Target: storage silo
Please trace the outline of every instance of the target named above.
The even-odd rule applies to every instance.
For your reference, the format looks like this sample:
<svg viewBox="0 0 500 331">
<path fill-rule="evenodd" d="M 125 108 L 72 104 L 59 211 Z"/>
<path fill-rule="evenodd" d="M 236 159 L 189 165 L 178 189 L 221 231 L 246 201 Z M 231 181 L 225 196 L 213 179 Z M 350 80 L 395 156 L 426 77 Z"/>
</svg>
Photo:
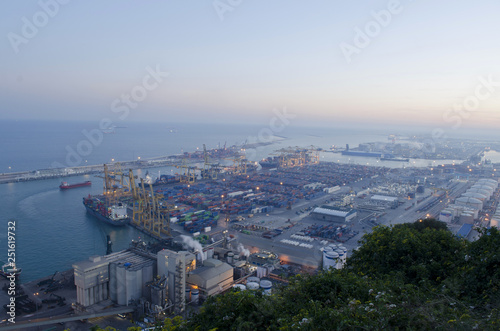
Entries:
<svg viewBox="0 0 500 331">
<path fill-rule="evenodd" d="M 469 212 L 463 212 L 460 217 L 460 222 L 464 224 L 473 224 L 474 220 L 474 218 L 473 213 Z"/>
<path fill-rule="evenodd" d="M 469 197 L 477 199 L 483 202 L 489 199 L 488 198 L 486 195 L 481 194 L 477 192 L 467 192 L 462 195 L 464 197 Z"/>
<path fill-rule="evenodd" d="M 110 263 L 109 268 L 110 273 L 109 280 L 109 295 L 111 300 L 115 302 L 117 302 L 117 271 L 116 264 L 114 263 Z"/>
<path fill-rule="evenodd" d="M 482 184 L 487 184 L 492 186 L 495 190 L 497 189 L 499 184 L 498 181 L 490 178 L 491 179 L 481 179 L 476 182 Z"/>
<path fill-rule="evenodd" d="M 185 296 L 186 302 L 190 302 L 191 300 L 191 289 L 188 287 L 186 287 L 185 292 Z"/>
<path fill-rule="evenodd" d="M 339 259 L 339 255 L 337 252 L 333 251 L 327 251 L 323 253 L 323 268 L 324 270 L 328 270 L 330 268 L 336 268 L 337 260 Z"/>
<path fill-rule="evenodd" d="M 233 289 L 239 289 L 237 290 L 243 291 L 247 289 L 247 287 L 243 284 L 235 284 L 234 286 L 233 284 Z"/>
<path fill-rule="evenodd" d="M 263 280 L 260 282 L 260 286 L 263 290 L 265 295 L 270 295 L 272 291 L 272 282 L 268 280 Z"/>
<path fill-rule="evenodd" d="M 471 189 L 473 188 L 475 189 L 484 190 L 488 192 L 489 192 L 490 196 L 494 193 L 496 189 L 489 185 L 478 185 L 480 186 L 474 185 L 476 186 L 471 187 Z"/>
<path fill-rule="evenodd" d="M 248 290 L 256 290 L 260 288 L 260 285 L 258 283 L 254 282 L 247 282 L 246 286 Z"/>
<path fill-rule="evenodd" d="M 259 277 L 252 276 L 247 278 L 247 282 L 254 282 L 260 284 L 261 280 Z"/>
<path fill-rule="evenodd" d="M 227 263 L 229 264 L 233 264 L 234 253 L 233 252 L 229 252 L 227 255 Z"/>
<path fill-rule="evenodd" d="M 197 305 L 199 301 L 199 289 L 197 288 L 193 288 L 191 291 L 191 300 L 192 304 L 193 304 Z"/>
<path fill-rule="evenodd" d="M 475 208 L 476 209 L 481 210 L 482 208 L 482 202 L 479 200 L 474 198 L 468 197 L 461 197 L 457 199 L 456 199 L 455 203 L 458 205 Z"/>
<path fill-rule="evenodd" d="M 439 216 L 439 221 L 445 222 L 447 223 L 451 223 L 453 219 L 453 216 L 451 212 L 447 210 L 442 210 Z"/>
<path fill-rule="evenodd" d="M 126 272 L 125 268 L 121 265 L 116 265 L 116 289 L 117 297 L 116 302 L 120 305 L 127 305 L 126 294 Z"/>
</svg>

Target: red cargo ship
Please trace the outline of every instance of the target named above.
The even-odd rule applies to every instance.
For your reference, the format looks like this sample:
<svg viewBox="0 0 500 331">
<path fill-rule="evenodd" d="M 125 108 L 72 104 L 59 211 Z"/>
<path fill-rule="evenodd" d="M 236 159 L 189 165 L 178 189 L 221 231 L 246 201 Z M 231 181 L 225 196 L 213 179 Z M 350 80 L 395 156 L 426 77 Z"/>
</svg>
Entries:
<svg viewBox="0 0 500 331">
<path fill-rule="evenodd" d="M 58 187 L 62 190 L 81 187 L 87 186 L 91 186 L 91 181 L 86 181 L 86 182 L 74 184 L 69 184 L 66 182 L 62 182 L 60 186 Z"/>
</svg>

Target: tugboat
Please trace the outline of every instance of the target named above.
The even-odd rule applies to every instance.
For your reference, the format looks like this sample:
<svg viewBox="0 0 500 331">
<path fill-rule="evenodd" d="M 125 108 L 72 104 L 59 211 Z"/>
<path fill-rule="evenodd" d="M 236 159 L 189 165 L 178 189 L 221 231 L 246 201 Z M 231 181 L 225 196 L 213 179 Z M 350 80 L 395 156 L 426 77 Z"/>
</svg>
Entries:
<svg viewBox="0 0 500 331">
<path fill-rule="evenodd" d="M 59 187 L 62 190 L 74 188 L 89 186 L 91 186 L 91 181 L 86 181 L 82 183 L 72 184 L 68 184 L 65 180 L 64 183 L 63 181 Z"/>
</svg>

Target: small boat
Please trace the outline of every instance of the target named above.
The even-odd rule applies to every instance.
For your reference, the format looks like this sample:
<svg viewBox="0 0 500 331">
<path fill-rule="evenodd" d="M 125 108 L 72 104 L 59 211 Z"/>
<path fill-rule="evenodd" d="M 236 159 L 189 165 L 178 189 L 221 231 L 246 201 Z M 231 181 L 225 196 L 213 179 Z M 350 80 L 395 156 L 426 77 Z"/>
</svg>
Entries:
<svg viewBox="0 0 500 331">
<path fill-rule="evenodd" d="M 16 277 L 19 277 L 20 273 L 21 275 L 22 269 L 20 268 L 18 269 L 15 264 L 16 263 L 7 263 L 3 265 L 0 272 L 0 275 L 7 277 L 13 275 Z"/>
<path fill-rule="evenodd" d="M 91 186 L 91 181 L 85 181 L 87 182 L 73 184 L 69 184 L 66 182 L 62 182 L 60 186 L 58 187 L 62 190 L 74 188 L 89 186 Z"/>
</svg>

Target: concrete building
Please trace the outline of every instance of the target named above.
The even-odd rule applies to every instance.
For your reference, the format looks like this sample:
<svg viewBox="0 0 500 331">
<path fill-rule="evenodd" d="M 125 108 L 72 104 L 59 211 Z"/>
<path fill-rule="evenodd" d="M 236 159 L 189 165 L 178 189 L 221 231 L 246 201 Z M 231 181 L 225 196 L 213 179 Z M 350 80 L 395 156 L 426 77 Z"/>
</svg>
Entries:
<svg viewBox="0 0 500 331">
<path fill-rule="evenodd" d="M 186 281 L 189 287 L 199 289 L 200 295 L 209 296 L 217 294 L 232 287 L 233 281 L 233 268 L 228 264 L 218 260 L 212 259 L 208 259 L 203 262 L 203 266 L 197 268 L 188 273 Z"/>
<path fill-rule="evenodd" d="M 337 223 L 345 223 L 350 221 L 357 216 L 357 212 L 355 210 L 351 209 L 338 208 L 326 206 L 322 206 L 314 209 L 312 213 L 312 216 L 317 219 Z"/>
<path fill-rule="evenodd" d="M 155 259 L 154 255 L 130 249 L 104 256 L 91 256 L 88 261 L 83 261 L 73 264 L 75 279 L 75 284 L 77 288 L 77 303 L 83 307 L 87 307 L 105 300 L 109 299 L 121 305 L 128 305 L 131 300 L 136 300 L 142 297 L 149 298 L 150 291 L 146 286 L 147 283 L 153 280 L 155 269 Z"/>
<path fill-rule="evenodd" d="M 157 258 L 158 276 L 165 276 L 167 280 L 167 286 L 168 300 L 173 304 L 174 304 L 177 311 L 183 311 L 185 307 L 185 298 L 187 274 L 196 269 L 196 256 L 190 252 L 184 251 L 177 252 L 165 249 L 157 253 Z"/>
</svg>

